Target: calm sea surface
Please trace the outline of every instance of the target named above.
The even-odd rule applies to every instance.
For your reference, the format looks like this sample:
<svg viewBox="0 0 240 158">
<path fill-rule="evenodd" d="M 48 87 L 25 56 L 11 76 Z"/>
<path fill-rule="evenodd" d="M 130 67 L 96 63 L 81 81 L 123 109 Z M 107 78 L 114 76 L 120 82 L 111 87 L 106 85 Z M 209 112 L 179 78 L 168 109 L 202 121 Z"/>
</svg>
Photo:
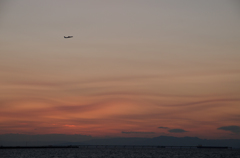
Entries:
<svg viewBox="0 0 240 158">
<path fill-rule="evenodd" d="M 232 149 L 175 149 L 139 149 L 91 149 L 71 148 L 65 148 L 61 149 L 0 149 L 0 158 L 240 158 L 240 150 Z"/>
</svg>

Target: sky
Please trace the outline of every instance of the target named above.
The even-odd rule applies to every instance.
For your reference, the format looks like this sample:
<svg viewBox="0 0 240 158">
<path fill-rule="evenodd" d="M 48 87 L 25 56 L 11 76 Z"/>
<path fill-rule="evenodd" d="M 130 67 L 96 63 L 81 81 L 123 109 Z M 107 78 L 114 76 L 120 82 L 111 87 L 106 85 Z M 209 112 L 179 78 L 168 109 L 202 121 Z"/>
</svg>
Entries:
<svg viewBox="0 0 240 158">
<path fill-rule="evenodd" d="M 178 137 L 191 136 L 207 139 L 240 139 L 240 23 L 240 2 L 236 0 L 203 0 L 199 1 L 187 0 L 120 0 L 90 0 L 86 1 L 72 0 L 20 0 L 2 0 L 0 6 L 0 134 L 16 133 L 21 134 L 73 134 L 90 135 L 96 137 L 141 137 L 174 136 Z M 64 39 L 63 36 L 74 36 L 70 39 Z"/>
</svg>

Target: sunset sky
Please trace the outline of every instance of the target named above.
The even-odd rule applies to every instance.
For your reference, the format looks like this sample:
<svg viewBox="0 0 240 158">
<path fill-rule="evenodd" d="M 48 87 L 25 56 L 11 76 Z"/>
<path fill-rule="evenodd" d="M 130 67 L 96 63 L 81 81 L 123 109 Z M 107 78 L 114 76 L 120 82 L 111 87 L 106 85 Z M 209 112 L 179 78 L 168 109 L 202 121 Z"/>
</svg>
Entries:
<svg viewBox="0 0 240 158">
<path fill-rule="evenodd" d="M 220 139 L 227 138 L 240 139 L 240 1 L 234 0 L 74 0 L 1 0 L 0 7 L 0 134 L 16 133 L 23 134 L 76 134 L 89 135 L 97 137 L 122 137 L 191 136 L 209 139 Z M 69 35 L 74 37 L 70 39 L 62 38 Z"/>
</svg>

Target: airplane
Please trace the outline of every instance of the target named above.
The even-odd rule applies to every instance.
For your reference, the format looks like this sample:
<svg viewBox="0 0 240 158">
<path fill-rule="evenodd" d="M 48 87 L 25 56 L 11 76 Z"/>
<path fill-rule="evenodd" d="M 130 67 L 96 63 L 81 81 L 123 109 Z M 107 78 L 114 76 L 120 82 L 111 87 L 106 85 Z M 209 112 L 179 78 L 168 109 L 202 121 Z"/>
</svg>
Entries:
<svg viewBox="0 0 240 158">
<path fill-rule="evenodd" d="M 73 36 L 64 36 L 64 38 L 73 38 Z"/>
</svg>

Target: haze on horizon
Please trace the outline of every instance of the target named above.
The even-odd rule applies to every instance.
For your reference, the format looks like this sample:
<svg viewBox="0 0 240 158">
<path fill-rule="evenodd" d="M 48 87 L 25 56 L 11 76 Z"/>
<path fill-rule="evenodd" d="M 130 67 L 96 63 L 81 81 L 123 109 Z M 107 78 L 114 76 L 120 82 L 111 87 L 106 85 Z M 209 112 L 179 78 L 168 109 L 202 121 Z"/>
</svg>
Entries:
<svg viewBox="0 0 240 158">
<path fill-rule="evenodd" d="M 179 137 L 188 136 L 203 138 L 230 139 L 240 139 L 240 43 L 240 9 L 240 3 L 236 0 L 203 0 L 199 1 L 185 0 L 134 0 L 130 1 L 94 0 L 83 1 L 73 0 L 40 0 L 2 0 L 0 4 L 0 127 L 0 134 L 18 133 L 23 134 L 78 134 L 99 137 L 109 136 L 114 137 L 140 137 L 173 136 Z M 64 39 L 64 36 L 74 36 L 70 39 Z"/>
</svg>

